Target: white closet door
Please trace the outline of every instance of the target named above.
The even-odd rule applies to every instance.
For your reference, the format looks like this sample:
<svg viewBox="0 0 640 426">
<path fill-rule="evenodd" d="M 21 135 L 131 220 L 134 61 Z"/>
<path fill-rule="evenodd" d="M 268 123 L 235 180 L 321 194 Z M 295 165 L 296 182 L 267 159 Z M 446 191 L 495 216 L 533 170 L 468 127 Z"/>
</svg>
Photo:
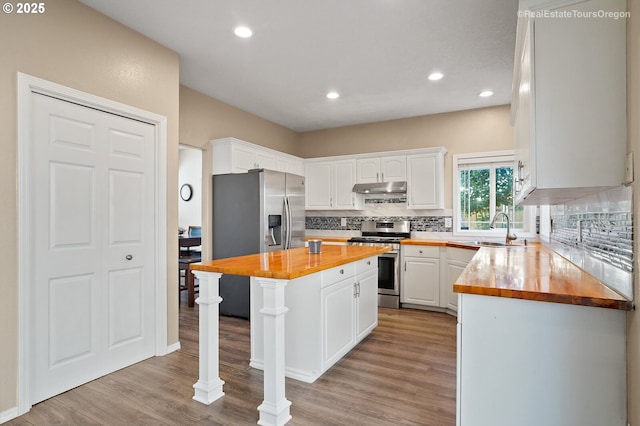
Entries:
<svg viewBox="0 0 640 426">
<path fill-rule="evenodd" d="M 37 402 L 154 355 L 155 340 L 154 227 L 154 126 L 42 95 L 32 94 L 32 168 L 31 229 L 33 246 L 31 294 L 31 403 Z"/>
</svg>

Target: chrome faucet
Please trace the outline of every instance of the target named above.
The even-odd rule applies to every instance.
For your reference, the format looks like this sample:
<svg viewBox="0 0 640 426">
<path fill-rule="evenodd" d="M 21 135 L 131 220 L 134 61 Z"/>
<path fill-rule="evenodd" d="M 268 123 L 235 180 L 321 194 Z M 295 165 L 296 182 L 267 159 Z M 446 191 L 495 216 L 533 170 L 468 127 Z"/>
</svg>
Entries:
<svg viewBox="0 0 640 426">
<path fill-rule="evenodd" d="M 516 240 L 517 236 L 514 234 L 510 234 L 510 221 L 509 217 L 506 213 L 502 212 L 497 212 L 489 225 L 492 230 L 495 226 L 495 222 L 497 218 L 499 215 L 503 215 L 506 219 L 507 223 L 506 244 L 506 245 L 510 245 L 512 241 Z"/>
</svg>

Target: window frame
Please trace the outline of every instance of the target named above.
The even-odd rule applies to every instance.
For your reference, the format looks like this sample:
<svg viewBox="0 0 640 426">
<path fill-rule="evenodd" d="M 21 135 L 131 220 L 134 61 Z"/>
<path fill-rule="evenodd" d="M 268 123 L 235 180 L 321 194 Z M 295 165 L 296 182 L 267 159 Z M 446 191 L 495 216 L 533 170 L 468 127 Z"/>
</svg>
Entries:
<svg viewBox="0 0 640 426">
<path fill-rule="evenodd" d="M 502 151 L 495 151 L 475 153 L 455 154 L 452 161 L 453 177 L 452 185 L 453 189 L 453 197 L 452 201 L 453 209 L 453 236 L 478 237 L 485 237 L 497 238 L 506 236 L 504 228 L 498 228 L 486 230 L 461 230 L 460 180 L 460 170 L 469 165 L 476 165 L 480 168 L 486 168 L 490 169 L 490 175 L 495 175 L 495 169 L 501 164 L 508 164 L 513 166 L 515 172 L 515 154 L 513 150 L 506 150 Z M 536 212 L 536 206 L 524 206 L 524 229 L 511 230 L 512 233 L 516 232 L 519 238 L 536 238 L 535 226 Z M 492 211 L 495 207 L 495 188 L 491 188 L 491 196 L 490 207 Z"/>
</svg>

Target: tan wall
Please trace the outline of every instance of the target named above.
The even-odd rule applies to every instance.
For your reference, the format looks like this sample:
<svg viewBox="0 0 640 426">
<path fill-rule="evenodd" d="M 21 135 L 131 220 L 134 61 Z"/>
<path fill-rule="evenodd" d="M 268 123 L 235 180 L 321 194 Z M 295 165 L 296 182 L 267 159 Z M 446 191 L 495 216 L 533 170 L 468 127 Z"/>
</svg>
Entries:
<svg viewBox="0 0 640 426">
<path fill-rule="evenodd" d="M 628 0 L 627 5 L 631 15 L 627 22 L 627 116 L 628 150 L 634 152 L 636 165 L 634 173 L 635 181 L 633 185 L 634 239 L 634 254 L 637 259 L 640 248 L 640 235 L 637 224 L 637 220 L 640 216 L 640 205 L 638 201 L 640 196 L 640 160 L 639 156 L 640 150 L 640 102 L 640 1 Z M 640 425 L 640 377 L 640 317 L 637 310 L 628 313 L 627 320 L 627 341 L 628 389 L 627 405 L 628 409 L 628 421 L 630 425 L 636 426 Z M 637 303 L 640 292 L 640 273 L 637 262 L 634 268 L 634 298 Z"/>
<path fill-rule="evenodd" d="M 449 150 L 445 158 L 445 208 L 452 208 L 452 154 L 513 149 L 513 131 L 509 121 L 509 105 L 495 107 L 439 114 L 324 130 L 309 132 L 301 134 L 298 154 L 304 158 L 421 148 L 430 147 L 445 147 Z"/>
<path fill-rule="evenodd" d="M 210 140 L 225 137 L 232 137 L 297 156 L 298 133 L 207 96 L 185 86 L 180 86 L 180 143 L 186 145 L 202 148 L 206 146 Z"/>
<path fill-rule="evenodd" d="M 180 125 L 179 135 L 181 144 L 194 147 L 201 148 L 203 152 L 202 161 L 202 224 L 203 240 L 202 253 L 203 259 L 211 259 L 212 243 L 208 238 L 212 231 L 211 191 L 212 157 L 209 141 L 216 138 L 232 137 L 290 154 L 296 155 L 297 145 L 299 136 L 296 132 L 219 101 L 185 86 L 180 86 Z"/>
<path fill-rule="evenodd" d="M 177 54 L 134 32 L 73 0 L 46 1 L 46 12 L 39 16 L 34 15 L 0 14 L 0 98 L 0 200 L 0 234 L 3 240 L 0 249 L 0 322 L 0 413 L 17 405 L 17 341 L 18 327 L 17 226 L 16 109 L 16 75 L 18 71 L 159 114 L 168 117 L 167 179 L 168 185 L 168 235 L 174 235 L 177 224 L 177 179 L 179 76 L 179 59 Z M 170 239 L 168 249 L 168 327 L 168 344 L 178 341 L 177 270 L 173 254 L 177 252 L 177 241 Z"/>
</svg>

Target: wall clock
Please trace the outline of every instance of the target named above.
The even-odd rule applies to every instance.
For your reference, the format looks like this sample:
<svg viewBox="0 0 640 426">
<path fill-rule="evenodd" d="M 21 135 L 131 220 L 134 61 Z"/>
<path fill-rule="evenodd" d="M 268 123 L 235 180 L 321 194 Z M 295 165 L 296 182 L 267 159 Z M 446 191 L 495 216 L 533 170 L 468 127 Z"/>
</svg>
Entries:
<svg viewBox="0 0 640 426">
<path fill-rule="evenodd" d="M 191 184 L 183 184 L 180 189 L 180 195 L 181 199 L 185 201 L 189 201 L 192 197 L 193 193 Z"/>
</svg>

